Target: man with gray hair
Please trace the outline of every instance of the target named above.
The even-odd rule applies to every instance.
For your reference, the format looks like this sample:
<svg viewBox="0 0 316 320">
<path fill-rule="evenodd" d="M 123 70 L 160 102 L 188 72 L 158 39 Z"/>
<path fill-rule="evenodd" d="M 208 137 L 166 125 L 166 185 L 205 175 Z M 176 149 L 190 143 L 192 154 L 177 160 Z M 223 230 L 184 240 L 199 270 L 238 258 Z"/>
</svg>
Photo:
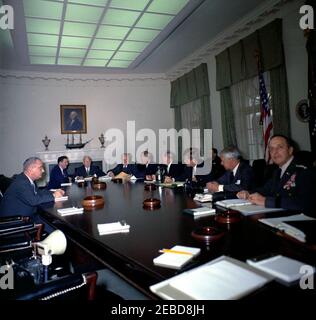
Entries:
<svg viewBox="0 0 316 320">
<path fill-rule="evenodd" d="M 210 192 L 222 192 L 224 191 L 237 193 L 238 192 L 252 187 L 253 183 L 253 175 L 252 168 L 246 163 L 241 160 L 241 155 L 239 151 L 236 147 L 228 147 L 223 149 L 220 154 L 221 163 L 224 167 L 226 171 L 217 181 L 212 181 L 207 183 L 207 187 Z"/>
<path fill-rule="evenodd" d="M 96 175 L 97 177 L 104 176 L 105 176 L 105 174 L 98 166 L 92 165 L 92 160 L 90 156 L 86 155 L 83 158 L 83 165 L 75 169 L 75 176 L 76 178 L 81 177 L 85 177 L 92 176 Z"/>
<path fill-rule="evenodd" d="M 38 157 L 30 157 L 23 164 L 23 171 L 21 174 L 17 175 L 4 194 L 0 208 L 0 216 L 12 216 L 16 215 L 29 216 L 33 216 L 36 212 L 38 206 L 44 203 L 54 201 L 55 199 L 64 195 L 64 191 L 59 189 L 54 192 L 46 190 L 39 190 L 36 185 L 35 181 L 41 178 L 44 171 L 43 167 L 43 163 Z"/>
</svg>

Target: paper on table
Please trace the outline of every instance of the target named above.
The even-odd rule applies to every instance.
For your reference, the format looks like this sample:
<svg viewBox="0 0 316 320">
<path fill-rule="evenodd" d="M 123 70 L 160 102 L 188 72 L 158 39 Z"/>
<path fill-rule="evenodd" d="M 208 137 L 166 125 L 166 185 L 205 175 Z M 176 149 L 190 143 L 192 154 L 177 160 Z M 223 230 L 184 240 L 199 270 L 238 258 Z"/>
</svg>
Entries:
<svg viewBox="0 0 316 320">
<path fill-rule="evenodd" d="M 183 246 L 177 245 L 173 247 L 172 247 L 169 252 L 166 252 L 159 256 L 153 259 L 153 263 L 158 266 L 166 267 L 174 269 L 180 269 L 180 268 L 191 260 L 200 253 L 200 249 L 198 248 Z M 188 254 L 183 254 L 178 252 L 190 253 Z"/>
<path fill-rule="evenodd" d="M 84 208 L 81 208 L 74 207 L 70 208 L 65 208 L 59 209 L 56 211 L 62 215 L 60 216 L 64 216 L 76 214 L 82 214 L 84 212 Z"/>
<path fill-rule="evenodd" d="M 68 196 L 63 196 L 61 197 L 57 197 L 55 198 L 55 202 L 64 201 L 68 200 Z"/>
<path fill-rule="evenodd" d="M 252 266 L 270 274 L 275 277 L 289 283 L 297 280 L 301 278 L 302 274 L 300 271 L 302 266 L 307 264 L 301 262 L 281 255 L 277 255 L 260 261 L 247 260 L 247 263 Z"/>
<path fill-rule="evenodd" d="M 61 183 L 61 187 L 67 186 L 71 186 L 73 184 L 70 182 L 68 183 Z"/>
<path fill-rule="evenodd" d="M 103 176 L 98 178 L 100 182 L 101 181 L 106 181 L 104 182 L 112 180 L 112 177 L 111 177 L 107 175 Z"/>
<path fill-rule="evenodd" d="M 121 222 L 116 222 L 112 223 L 98 224 L 97 227 L 100 235 L 110 234 L 117 233 L 125 232 L 129 232 L 130 226 L 131 225 L 124 224 Z"/>
<path fill-rule="evenodd" d="M 150 287 L 152 291 L 164 299 L 171 300 L 183 299 L 190 300 L 194 299 L 201 300 L 213 300 L 238 299 L 260 288 L 268 282 L 272 280 L 271 276 L 244 263 L 226 256 L 223 256 L 215 260 L 154 285 Z"/>
<path fill-rule="evenodd" d="M 297 228 L 286 223 L 288 221 L 311 221 L 316 219 L 305 215 L 302 213 L 303 214 L 299 214 L 290 216 L 274 218 L 263 219 L 259 219 L 260 222 L 270 226 L 278 229 L 293 237 L 302 242 L 306 242 L 306 236 L 304 232 Z"/>
<path fill-rule="evenodd" d="M 208 193 L 209 194 L 196 194 L 194 198 L 194 200 L 201 202 L 211 202 L 213 199 L 213 195 Z"/>
</svg>

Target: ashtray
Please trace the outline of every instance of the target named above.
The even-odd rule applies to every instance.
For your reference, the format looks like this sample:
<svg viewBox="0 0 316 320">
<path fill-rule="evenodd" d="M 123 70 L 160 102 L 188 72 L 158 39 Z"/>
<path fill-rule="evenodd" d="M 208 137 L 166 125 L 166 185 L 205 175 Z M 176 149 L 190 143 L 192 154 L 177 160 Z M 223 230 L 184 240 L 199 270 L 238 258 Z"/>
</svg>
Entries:
<svg viewBox="0 0 316 320">
<path fill-rule="evenodd" d="M 107 184 L 104 182 L 97 182 L 92 184 L 92 188 L 95 190 L 103 190 L 107 188 Z"/>
<path fill-rule="evenodd" d="M 94 195 L 92 196 L 88 196 L 84 198 L 82 202 L 82 206 L 87 210 L 91 210 L 99 208 L 102 208 L 104 205 L 104 199 L 102 196 L 98 195 Z"/>
<path fill-rule="evenodd" d="M 123 181 L 123 179 L 121 178 L 112 178 L 112 182 L 117 183 L 122 183 Z"/>
<path fill-rule="evenodd" d="M 225 211 L 219 212 L 215 215 L 214 220 L 219 223 L 228 224 L 236 223 L 240 221 L 241 221 L 242 218 L 240 212 L 239 212 L 235 210 L 227 210 Z"/>
<path fill-rule="evenodd" d="M 198 241 L 203 242 L 208 245 L 209 244 L 212 242 L 218 241 L 220 239 L 225 235 L 225 232 L 216 228 L 208 226 L 204 226 L 206 227 L 201 227 L 196 229 L 192 231 L 191 235 L 194 239 Z"/>
<path fill-rule="evenodd" d="M 148 198 L 143 201 L 143 208 L 146 209 L 153 209 L 160 208 L 160 200 L 155 198 Z"/>
<path fill-rule="evenodd" d="M 150 184 L 145 184 L 144 189 L 144 190 L 149 191 L 153 191 L 157 189 L 156 185 L 152 183 L 148 183 Z"/>
</svg>

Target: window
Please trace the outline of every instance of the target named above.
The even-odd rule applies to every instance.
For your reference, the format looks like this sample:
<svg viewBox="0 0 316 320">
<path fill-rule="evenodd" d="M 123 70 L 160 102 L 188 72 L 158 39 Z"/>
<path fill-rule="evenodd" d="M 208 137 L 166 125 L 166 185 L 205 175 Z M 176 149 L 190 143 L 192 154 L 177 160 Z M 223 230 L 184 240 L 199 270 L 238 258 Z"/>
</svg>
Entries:
<svg viewBox="0 0 316 320">
<path fill-rule="evenodd" d="M 243 81 L 231 86 L 232 102 L 233 106 L 234 116 L 238 147 L 246 159 L 247 158 L 252 164 L 253 160 L 265 158 L 264 157 L 263 129 L 260 123 L 260 107 L 259 84 L 258 76 L 251 79 Z M 264 73 L 265 82 L 268 93 L 270 103 L 271 103 L 270 82 L 269 72 Z"/>
</svg>

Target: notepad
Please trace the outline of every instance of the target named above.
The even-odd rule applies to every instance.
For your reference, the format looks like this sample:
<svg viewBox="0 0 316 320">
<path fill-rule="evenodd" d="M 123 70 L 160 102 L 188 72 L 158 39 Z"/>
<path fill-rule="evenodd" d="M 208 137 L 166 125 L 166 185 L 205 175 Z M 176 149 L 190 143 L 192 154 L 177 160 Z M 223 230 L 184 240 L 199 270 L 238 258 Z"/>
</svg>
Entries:
<svg viewBox="0 0 316 320">
<path fill-rule="evenodd" d="M 179 269 L 190 261 L 196 256 L 200 253 L 200 249 L 198 248 L 183 246 L 177 245 L 173 247 L 169 250 L 173 251 L 184 252 L 182 253 L 178 253 L 166 252 L 162 254 L 153 260 L 154 265 L 165 267 L 173 269 Z M 189 254 L 184 254 L 187 253 Z"/>
<path fill-rule="evenodd" d="M 210 262 L 157 284 L 150 287 L 151 291 L 164 299 L 171 300 L 181 299 L 190 300 L 219 300 L 238 299 L 260 288 L 273 279 L 272 277 L 240 261 L 227 257 L 223 256 Z"/>
<path fill-rule="evenodd" d="M 107 175 L 104 176 L 98 178 L 98 180 L 102 182 L 111 181 L 112 179 L 113 178 Z"/>
<path fill-rule="evenodd" d="M 300 279 L 304 273 L 300 273 L 301 267 L 307 264 L 301 262 L 281 255 L 277 255 L 260 261 L 247 260 L 247 263 L 252 266 L 265 272 L 266 272 L 280 280 L 289 283 L 294 282 Z"/>
<path fill-rule="evenodd" d="M 251 202 L 243 199 L 229 199 L 227 200 L 218 201 L 217 200 L 216 205 L 219 206 L 226 208 L 229 208 L 237 206 L 242 206 L 249 205 L 253 204 Z"/>
<path fill-rule="evenodd" d="M 129 232 L 130 228 L 130 225 L 122 223 L 123 222 L 116 222 L 112 223 L 98 224 L 97 226 L 99 233 L 99 235 L 104 235 L 118 233 L 124 233 Z"/>
<path fill-rule="evenodd" d="M 212 202 L 213 198 L 213 195 L 208 193 L 206 194 L 196 194 L 194 198 L 195 201 L 198 201 L 203 203 L 204 202 Z"/>
<path fill-rule="evenodd" d="M 206 207 L 200 207 L 198 208 L 188 209 L 184 209 L 183 212 L 189 214 L 193 215 L 194 217 L 198 216 L 211 215 L 215 215 L 216 211 L 215 209 Z"/>
<path fill-rule="evenodd" d="M 70 207 L 72 208 L 66 208 L 58 209 L 57 211 L 61 216 L 65 216 L 77 214 L 82 214 L 84 212 L 84 208 Z"/>
</svg>

